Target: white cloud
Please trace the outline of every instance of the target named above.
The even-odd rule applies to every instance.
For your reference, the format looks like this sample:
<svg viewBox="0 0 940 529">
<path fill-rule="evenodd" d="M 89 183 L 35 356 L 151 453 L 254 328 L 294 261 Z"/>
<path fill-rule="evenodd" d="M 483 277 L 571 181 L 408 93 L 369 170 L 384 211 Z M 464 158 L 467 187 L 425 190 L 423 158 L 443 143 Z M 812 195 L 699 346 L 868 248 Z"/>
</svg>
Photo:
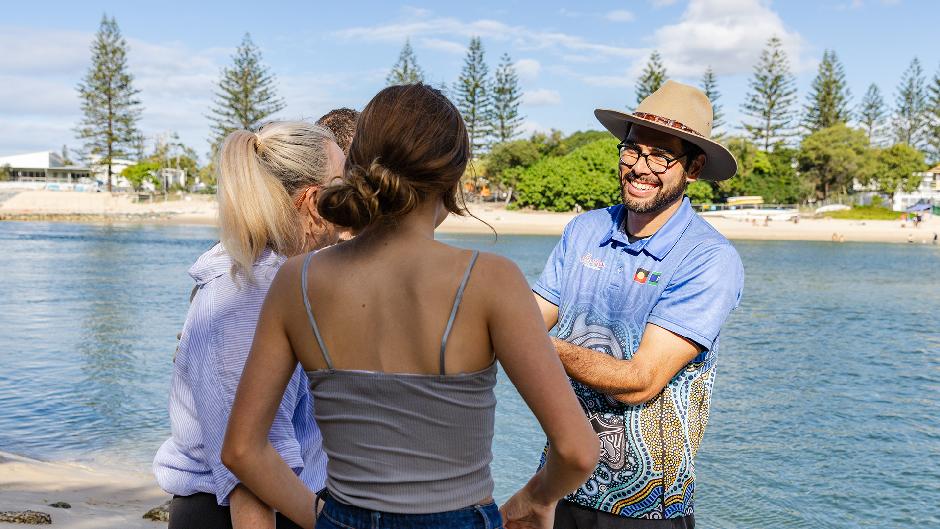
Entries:
<svg viewBox="0 0 940 529">
<path fill-rule="evenodd" d="M 515 62 L 514 67 L 521 80 L 526 81 L 532 81 L 538 78 L 541 68 L 541 63 L 534 59 L 530 59 L 521 59 Z"/>
<path fill-rule="evenodd" d="M 581 37 L 559 32 L 535 30 L 522 26 L 514 26 L 495 20 L 483 19 L 467 22 L 451 17 L 420 17 L 405 20 L 371 26 L 352 27 L 334 32 L 335 37 L 352 40 L 380 42 L 400 42 L 409 37 L 420 36 L 428 37 L 435 36 L 452 38 L 458 36 L 468 39 L 475 36 L 505 42 L 509 41 L 517 49 L 522 51 L 537 50 L 546 50 L 561 53 L 565 52 L 594 53 L 610 57 L 631 58 L 636 56 L 641 50 L 591 42 Z"/>
<path fill-rule="evenodd" d="M 567 63 L 584 64 L 590 64 L 603 63 L 608 61 L 608 58 L 599 55 L 583 54 L 565 53 L 560 56 L 561 60 Z"/>
<path fill-rule="evenodd" d="M 0 49 L 14 51 L 0 55 L 0 121 L 15 124 L 16 135 L 0 134 L 0 151 L 56 149 L 64 143 L 75 149 L 80 147 L 73 130 L 81 118 L 80 101 L 76 88 L 90 65 L 92 33 L 30 28 L 0 30 Z M 230 51 L 221 49 L 192 50 L 178 43 L 160 44 L 128 38 L 128 65 L 144 109 L 139 126 L 146 137 L 167 130 L 178 131 L 183 140 L 199 150 L 204 149 L 208 128 L 204 115 L 211 99 L 211 92 L 219 71 L 220 60 L 227 57 Z"/>
<path fill-rule="evenodd" d="M 608 88 L 633 88 L 636 82 L 636 76 L 625 74 L 620 76 L 612 75 L 588 75 L 579 77 L 586 85 Z"/>
<path fill-rule="evenodd" d="M 519 135 L 526 138 L 535 133 L 550 133 L 551 128 L 545 126 L 538 122 L 532 120 L 526 119 L 519 128 Z"/>
<path fill-rule="evenodd" d="M 36 75 L 45 75 L 81 71 L 87 63 L 92 36 L 90 33 L 65 30 L 53 32 L 40 31 L 38 36 L 36 31 L 23 28 L 0 27 L 0 48 L 3 52 L 0 56 L 0 71 L 6 74 L 18 73 Z"/>
<path fill-rule="evenodd" d="M 430 11 L 426 9 L 413 6 L 404 6 L 401 10 L 405 15 L 412 16 L 418 18 L 425 17 L 430 15 Z"/>
<path fill-rule="evenodd" d="M 0 153 L 7 154 L 60 148 L 63 143 L 74 149 L 80 146 L 73 130 L 81 118 L 80 101 L 75 88 L 89 67 L 92 33 L 30 28 L 5 28 L 0 33 L 0 49 L 13 51 L 0 54 L 0 122 L 10 125 L 0 128 Z M 134 77 L 134 86 L 139 89 L 143 110 L 139 126 L 149 143 L 156 135 L 171 131 L 178 133 L 182 142 L 204 155 L 208 145 L 209 125 L 206 115 L 210 109 L 221 68 L 229 64 L 233 48 L 193 49 L 177 42 L 160 43 L 128 38 L 128 66 Z M 387 71 L 377 70 L 324 74 L 283 74 L 277 76 L 277 89 L 288 105 L 277 117 L 288 118 L 315 118 L 331 108 L 339 106 L 361 106 L 361 101 L 349 100 L 350 87 L 364 83 L 381 84 Z"/>
<path fill-rule="evenodd" d="M 765 1 L 758 0 L 691 0 L 678 23 L 658 28 L 652 38 L 653 46 L 662 53 L 664 63 L 670 76 L 686 77 L 699 76 L 710 64 L 718 75 L 750 72 L 770 37 L 777 36 L 782 40 L 784 49 L 787 53 L 794 73 L 805 70 L 814 66 L 814 61 L 804 58 L 806 44 L 798 33 L 787 28 L 778 14 L 770 9 Z M 638 72 L 642 64 L 632 71 Z"/>
<path fill-rule="evenodd" d="M 653 0 L 653 4 L 654 8 L 660 8 L 668 6 L 675 4 L 677 0 Z"/>
<path fill-rule="evenodd" d="M 609 21 L 616 22 L 630 22 L 634 20 L 635 16 L 632 12 L 624 10 L 615 10 L 606 14 L 605 18 Z"/>
<path fill-rule="evenodd" d="M 435 38 L 423 38 L 418 40 L 418 44 L 422 47 L 453 54 L 460 55 L 465 54 L 467 49 L 466 45 L 448 40 Z"/>
<path fill-rule="evenodd" d="M 522 99 L 522 103 L 528 106 L 551 106 L 561 104 L 561 96 L 558 91 L 549 89 L 536 89 L 524 92 Z"/>
</svg>

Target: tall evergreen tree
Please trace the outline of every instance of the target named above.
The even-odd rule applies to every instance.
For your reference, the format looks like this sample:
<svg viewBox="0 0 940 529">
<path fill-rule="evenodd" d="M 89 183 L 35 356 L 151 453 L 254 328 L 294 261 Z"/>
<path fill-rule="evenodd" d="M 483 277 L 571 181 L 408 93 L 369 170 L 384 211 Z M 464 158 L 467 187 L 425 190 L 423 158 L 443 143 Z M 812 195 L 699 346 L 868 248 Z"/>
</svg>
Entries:
<svg viewBox="0 0 940 529">
<path fill-rule="evenodd" d="M 857 113 L 859 123 L 866 132 L 870 144 L 874 145 L 878 143 L 877 139 L 886 116 L 886 112 L 884 102 L 879 89 L 876 84 L 872 83 L 868 88 L 863 98 L 860 103 Z"/>
<path fill-rule="evenodd" d="M 495 82 L 493 86 L 493 106 L 492 117 L 490 126 L 493 131 L 496 142 L 503 143 L 511 140 L 516 136 L 523 121 L 523 117 L 519 113 L 519 106 L 522 95 L 518 83 L 518 76 L 508 53 L 503 53 L 501 61 L 495 73 Z"/>
<path fill-rule="evenodd" d="M 492 113 L 491 83 L 487 66 L 484 61 L 484 50 L 479 37 L 473 37 L 470 42 L 463 68 L 454 89 L 457 106 L 462 113 L 469 135 L 474 155 L 480 154 L 486 147 L 486 141 L 491 132 L 489 124 Z"/>
<path fill-rule="evenodd" d="M 935 163 L 940 162 L 940 66 L 938 69 L 931 81 L 928 88 L 928 101 L 927 101 L 929 125 L 928 130 L 928 140 L 931 162 Z"/>
<path fill-rule="evenodd" d="M 63 144 L 60 155 L 62 159 L 62 165 L 71 165 L 74 163 L 71 158 L 67 145 Z"/>
<path fill-rule="evenodd" d="M 224 68 L 216 93 L 214 104 L 208 116 L 213 137 L 210 141 L 214 151 L 227 134 L 238 129 L 248 129 L 285 108 L 286 104 L 276 91 L 276 78 L 262 61 L 261 53 L 247 32 L 234 55 L 232 67 Z"/>
<path fill-rule="evenodd" d="M 924 74 L 919 59 L 915 57 L 904 74 L 899 86 L 893 122 L 896 143 L 905 144 L 919 149 L 924 142 L 927 125 L 927 104 Z"/>
<path fill-rule="evenodd" d="M 387 86 L 417 83 L 424 82 L 424 72 L 417 63 L 415 54 L 410 44 L 410 39 L 406 39 L 397 61 L 386 78 Z"/>
<path fill-rule="evenodd" d="M 83 152 L 95 159 L 96 163 L 107 167 L 107 190 L 112 191 L 113 159 L 127 155 L 138 132 L 137 126 L 142 110 L 138 96 L 139 90 L 133 87 L 133 76 L 127 69 L 127 45 L 114 18 L 104 15 L 92 46 L 92 64 L 77 89 L 81 100 L 82 120 L 76 130 L 77 136 L 83 143 Z"/>
<path fill-rule="evenodd" d="M 751 90 L 742 106 L 742 111 L 753 120 L 742 124 L 754 140 L 766 151 L 773 145 L 793 135 L 791 124 L 794 118 L 792 107 L 796 99 L 795 81 L 789 67 L 789 60 L 782 46 L 782 41 L 775 36 L 769 39 L 754 70 L 753 76 L 749 84 Z"/>
<path fill-rule="evenodd" d="M 664 84 L 667 79 L 667 72 L 662 62 L 660 53 L 655 49 L 651 54 L 641 76 L 636 84 L 636 98 L 637 104 L 657 90 Z"/>
<path fill-rule="evenodd" d="M 825 50 L 807 100 L 803 122 L 803 126 L 811 133 L 830 127 L 838 123 L 847 123 L 851 117 L 849 102 L 851 94 L 845 80 L 844 68 L 833 50 Z"/>
<path fill-rule="evenodd" d="M 718 91 L 716 77 L 711 66 L 708 66 L 702 78 L 701 85 L 702 90 L 708 98 L 712 105 L 713 114 L 712 127 L 712 134 L 716 136 L 716 132 L 724 125 L 723 116 L 722 105 L 716 101 L 721 97 Z"/>
</svg>

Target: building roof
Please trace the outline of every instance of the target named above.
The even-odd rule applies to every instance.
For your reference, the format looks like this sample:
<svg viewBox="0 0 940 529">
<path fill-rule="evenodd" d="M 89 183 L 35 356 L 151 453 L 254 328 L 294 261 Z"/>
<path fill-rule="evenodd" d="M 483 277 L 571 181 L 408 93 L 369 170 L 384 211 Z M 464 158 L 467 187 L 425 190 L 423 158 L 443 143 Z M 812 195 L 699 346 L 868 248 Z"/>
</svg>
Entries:
<svg viewBox="0 0 940 529">
<path fill-rule="evenodd" d="M 937 166 L 927 171 L 927 172 L 936 174 L 940 174 L 940 164 L 937 165 Z"/>
<path fill-rule="evenodd" d="M 62 160 L 59 154 L 52 151 L 40 151 L 38 152 L 28 153 L 9 156 L 4 157 L 0 157 L 0 166 L 8 165 L 14 168 L 35 169 L 39 169 L 58 168 L 63 166 Z"/>
</svg>

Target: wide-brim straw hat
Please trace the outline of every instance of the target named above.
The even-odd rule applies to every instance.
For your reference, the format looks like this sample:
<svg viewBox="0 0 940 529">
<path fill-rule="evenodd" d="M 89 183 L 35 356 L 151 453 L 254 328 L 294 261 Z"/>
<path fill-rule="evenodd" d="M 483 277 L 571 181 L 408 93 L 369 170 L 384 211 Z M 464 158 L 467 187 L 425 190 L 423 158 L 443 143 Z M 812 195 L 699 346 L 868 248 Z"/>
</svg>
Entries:
<svg viewBox="0 0 940 529">
<path fill-rule="evenodd" d="M 701 148 L 707 158 L 699 178 L 704 180 L 719 181 L 728 179 L 734 176 L 737 170 L 737 162 L 729 150 L 711 139 L 713 112 L 711 103 L 702 91 L 694 87 L 673 81 L 666 81 L 658 90 L 644 99 L 632 114 L 606 109 L 595 109 L 594 114 L 603 126 L 620 140 L 624 140 L 633 124 L 664 132 L 676 136 Z"/>
</svg>

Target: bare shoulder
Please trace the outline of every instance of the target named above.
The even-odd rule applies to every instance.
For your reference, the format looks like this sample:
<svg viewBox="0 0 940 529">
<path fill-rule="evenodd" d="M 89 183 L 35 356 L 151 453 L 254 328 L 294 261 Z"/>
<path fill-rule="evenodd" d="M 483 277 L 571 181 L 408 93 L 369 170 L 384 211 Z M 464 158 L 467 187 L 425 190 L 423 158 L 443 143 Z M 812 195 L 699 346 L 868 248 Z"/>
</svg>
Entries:
<svg viewBox="0 0 940 529">
<path fill-rule="evenodd" d="M 522 274 L 517 265 L 510 259 L 495 253 L 481 251 L 477 260 L 476 268 L 482 272 L 484 272 L 488 275 L 504 275 L 506 278 L 515 277 Z"/>
<path fill-rule="evenodd" d="M 306 254 L 301 254 L 287 259 L 280 267 L 272 283 L 268 293 L 268 299 L 284 299 L 284 295 L 300 290 L 302 269 Z"/>
<path fill-rule="evenodd" d="M 528 284 L 522 272 L 515 262 L 503 256 L 488 252 L 480 252 L 475 269 L 475 273 L 485 280 L 480 282 L 483 290 L 490 294 L 504 296 L 513 291 L 523 290 L 528 295 Z"/>
</svg>

